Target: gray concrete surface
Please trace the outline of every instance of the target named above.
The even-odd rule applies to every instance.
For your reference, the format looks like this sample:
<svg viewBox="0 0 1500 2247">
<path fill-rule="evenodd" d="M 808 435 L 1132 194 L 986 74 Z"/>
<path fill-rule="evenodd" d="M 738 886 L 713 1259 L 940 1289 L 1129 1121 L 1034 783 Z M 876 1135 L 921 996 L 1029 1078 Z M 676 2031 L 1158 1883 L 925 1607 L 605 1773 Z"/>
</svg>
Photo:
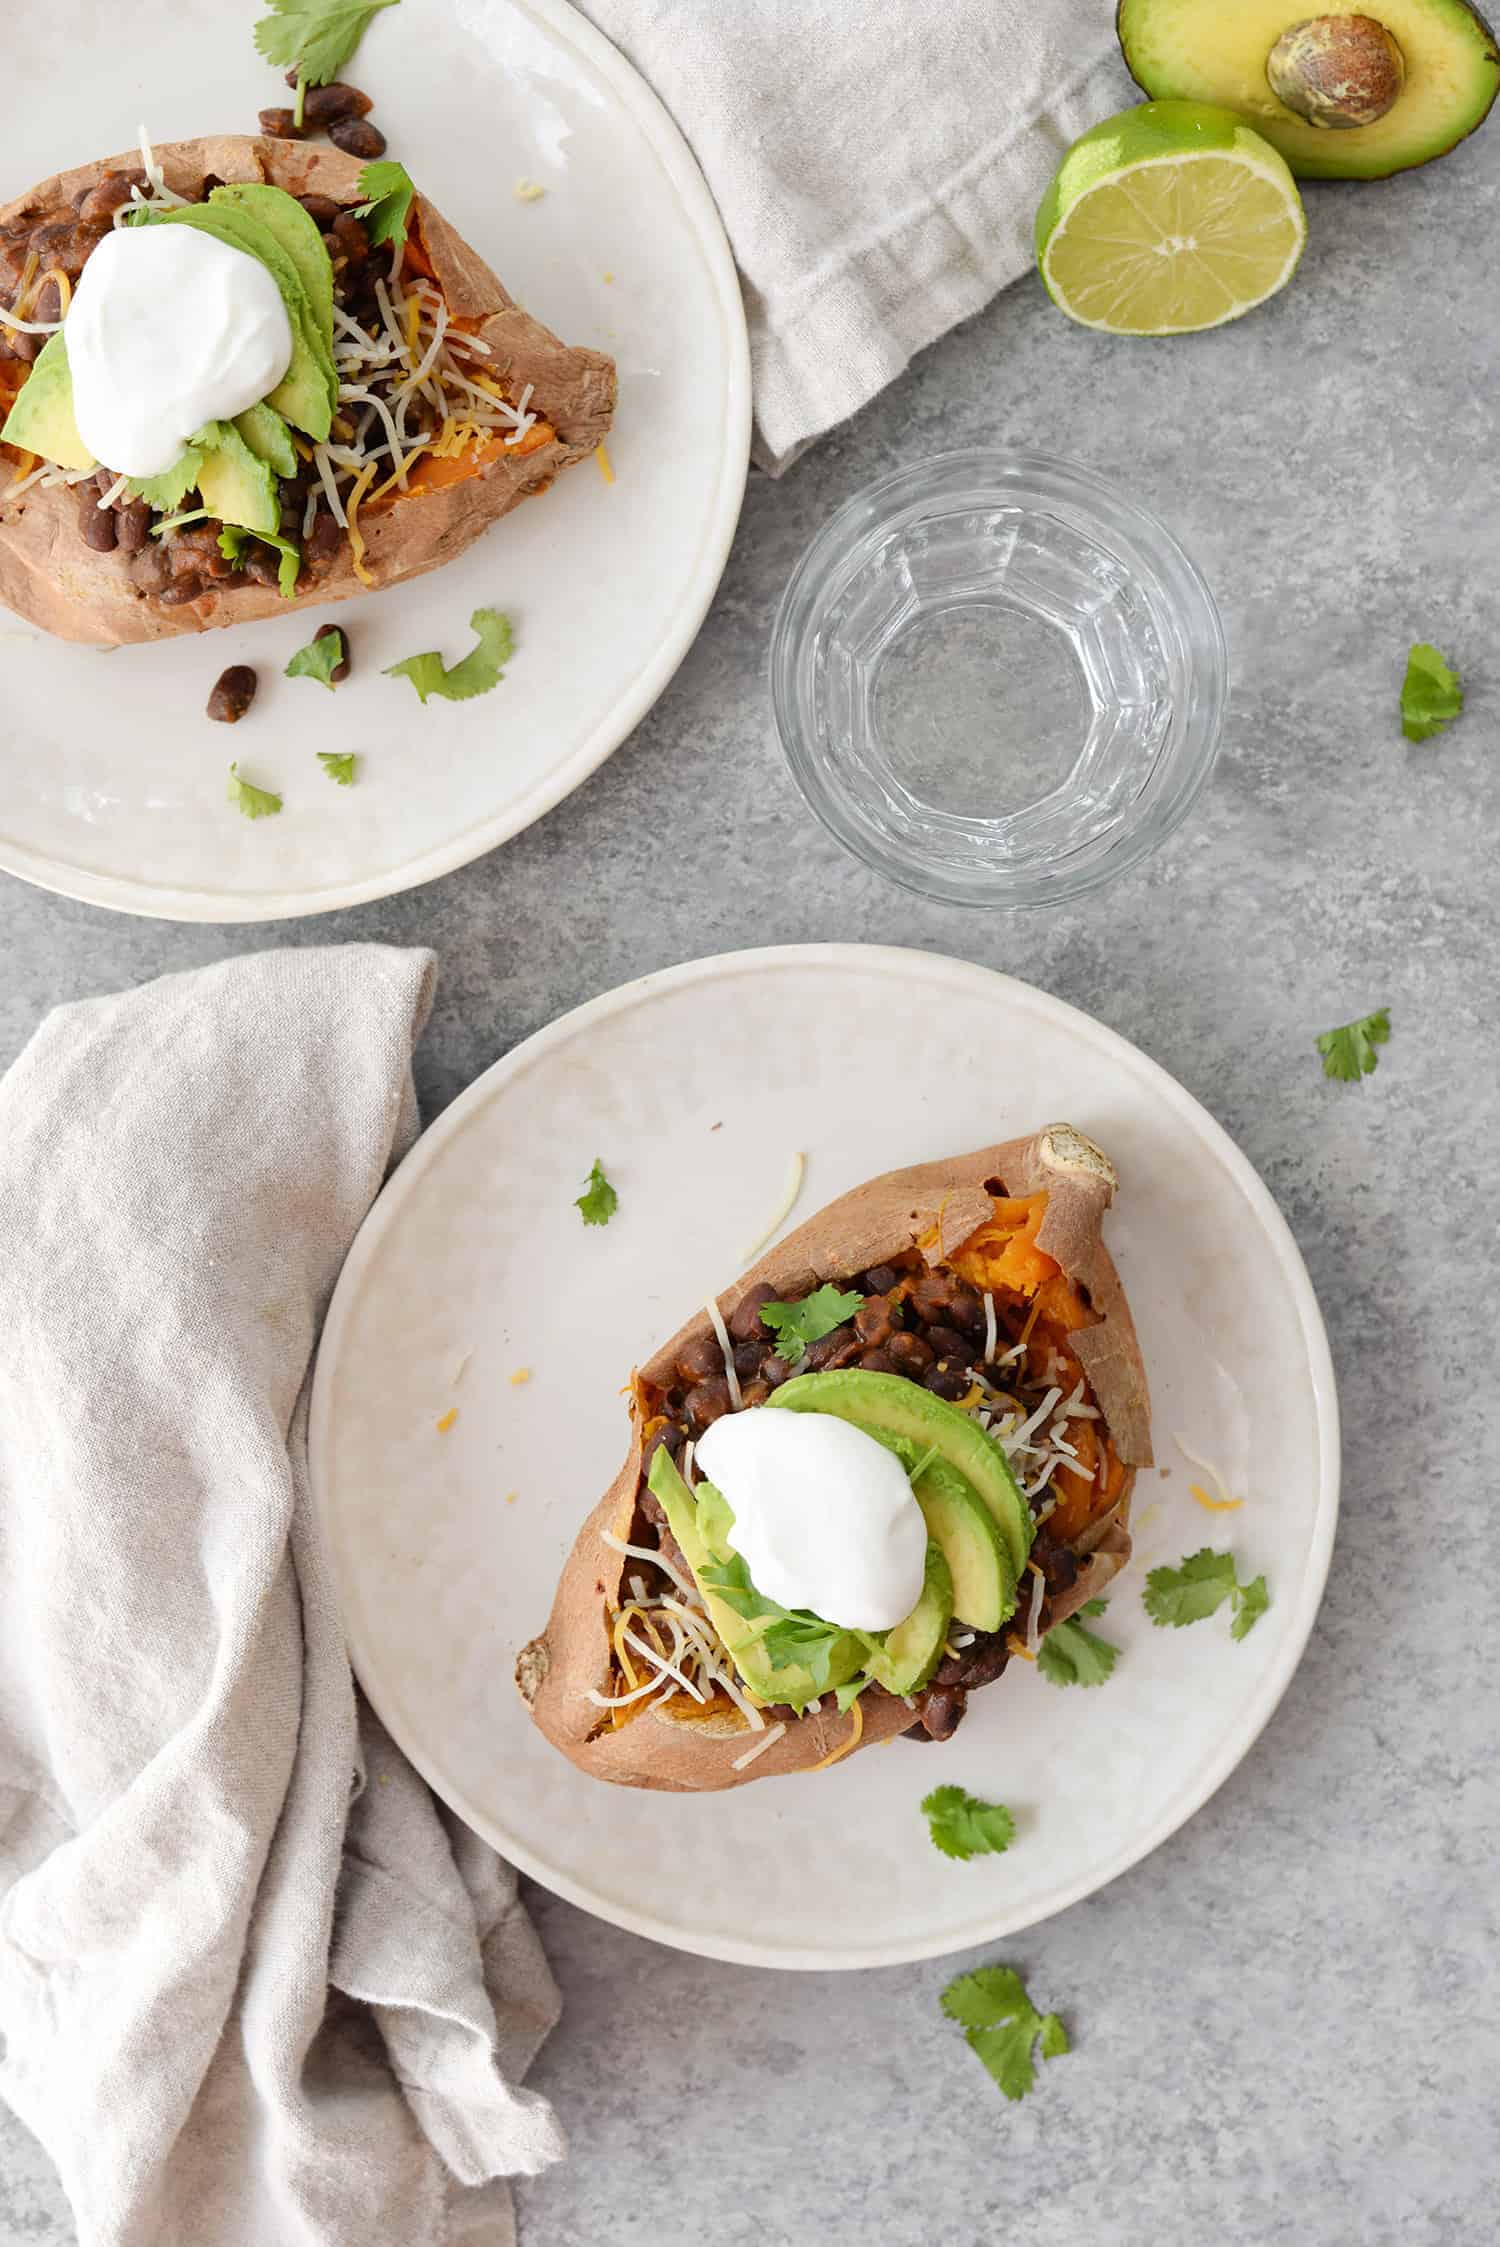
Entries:
<svg viewBox="0 0 1500 2247">
<path fill-rule="evenodd" d="M 572 2164 L 522 2193 L 523 2247 L 974 2246 L 1010 2235 L 1032 2247 L 1241 2242 L 1473 2247 L 1500 2232 L 1494 1710 L 1487 1612 L 1497 1459 L 1491 1290 L 1497 1283 L 1500 742 L 1494 400 L 1500 124 L 1448 162 L 1388 186 L 1311 189 L 1312 243 L 1294 288 L 1240 327 L 1172 345 L 1117 344 L 1068 327 L 1028 281 L 926 356 L 890 393 L 776 484 L 756 479 L 717 605 L 678 678 L 632 740 L 579 795 L 495 856 L 413 896 L 270 932 L 176 928 L 115 918 L 0 880 L 0 1060 L 8 1060 L 52 1003 L 271 942 L 314 944 L 356 935 L 436 945 L 444 976 L 419 1075 L 432 1114 L 507 1046 L 575 1003 L 651 967 L 742 944 L 827 938 L 903 941 L 1005 967 L 1096 1013 L 1179 1076 L 1247 1149 L 1295 1226 L 1331 1327 L 1348 1433 L 1344 1516 L 1324 1613 L 1286 1702 L 1242 1769 L 1183 1833 L 1112 1888 L 1004 1948 L 1076 2026 L 1076 2052 L 1022 2108 L 1006 2108 L 936 2010 L 947 1963 L 849 1978 L 765 1976 L 669 1954 L 537 1896 L 568 2011 L 537 2072 L 575 2134 Z M 770 614 L 799 549 L 843 498 L 919 451 L 1000 438 L 1066 451 L 1124 478 L 1175 526 L 1219 592 L 1231 641 L 1235 695 L 1217 782 L 1155 862 L 1074 910 L 1015 921 L 922 906 L 843 858 L 792 797 L 769 731 L 763 671 Z M 75 2235 L 43 2155 L 9 2119 L 0 2122 L 0 2247 L 61 2247 Z M 1432 637 L 1463 669 L 1470 707 L 1458 728 L 1418 749 L 1402 743 L 1395 706 L 1408 642 Z M 1313 1034 L 1384 1002 L 1394 1028 L 1377 1076 L 1355 1088 L 1323 1082 Z"/>
</svg>

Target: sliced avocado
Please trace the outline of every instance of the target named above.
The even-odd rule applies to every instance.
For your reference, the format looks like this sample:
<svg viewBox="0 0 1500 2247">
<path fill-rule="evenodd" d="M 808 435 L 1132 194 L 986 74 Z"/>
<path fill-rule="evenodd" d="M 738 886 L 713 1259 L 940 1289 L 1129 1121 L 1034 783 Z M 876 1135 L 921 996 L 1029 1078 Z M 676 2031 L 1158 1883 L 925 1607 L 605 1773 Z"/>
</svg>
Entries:
<svg viewBox="0 0 1500 2247">
<path fill-rule="evenodd" d="M 895 1436 L 914 1446 L 918 1456 L 931 1449 L 977 1492 L 1002 1534 L 1013 1580 L 1019 1578 L 1030 1550 L 1034 1529 L 1030 1511 L 999 1445 L 965 1412 L 898 1375 L 851 1368 L 798 1376 L 776 1389 L 763 1407 L 829 1412 L 878 1437 Z"/>
<path fill-rule="evenodd" d="M 71 378 L 62 330 L 49 337 L 25 381 L 0 432 L 0 440 L 65 469 L 83 471 L 98 465 L 79 434 L 74 412 Z"/>
<path fill-rule="evenodd" d="M 210 191 L 209 205 L 240 209 L 256 219 L 274 235 L 296 267 L 330 359 L 332 355 L 333 311 L 333 278 L 331 260 L 324 238 L 308 212 L 286 190 L 264 183 L 224 184 Z"/>
<path fill-rule="evenodd" d="M 263 402 L 254 405 L 235 417 L 234 426 L 256 457 L 268 464 L 278 478 L 295 476 L 298 466 L 298 457 L 286 422 L 274 408 Z"/>
<path fill-rule="evenodd" d="M 772 1666 L 758 1642 L 767 1622 L 745 1620 L 705 1582 L 703 1571 L 718 1556 L 703 1535 L 697 1502 L 664 1446 L 654 1455 L 647 1483 L 666 1513 L 669 1528 L 690 1567 L 712 1624 L 745 1684 L 760 1700 L 799 1707 L 817 1696 L 820 1690 L 807 1670 L 799 1665 Z M 867 1650 L 859 1634 L 843 1632 L 834 1645 L 825 1692 L 858 1676 Z"/>
<path fill-rule="evenodd" d="M 910 1695 L 927 1683 L 940 1660 L 954 1609 L 953 1579 L 941 1548 L 932 1538 L 928 1542 L 923 1591 L 911 1613 L 882 1637 L 873 1641 L 865 1666 L 868 1676 L 894 1695 Z"/>
<path fill-rule="evenodd" d="M 1001 1528 L 968 1479 L 939 1457 L 915 1468 L 911 1486 L 931 1538 L 941 1548 L 951 1575 L 953 1617 L 975 1630 L 994 1632 L 1014 1612 L 1017 1602 L 1017 1578 Z M 909 1439 L 870 1429 L 878 1440 L 903 1452 L 915 1448 Z"/>
<path fill-rule="evenodd" d="M 223 523 L 261 534 L 277 534 L 280 529 L 280 505 L 275 472 L 269 464 L 259 459 L 231 423 L 214 423 L 197 433 L 195 441 L 203 450 L 196 486 L 204 506 Z"/>
<path fill-rule="evenodd" d="M 338 385 L 332 360 L 295 265 L 270 230 L 241 210 L 194 204 L 153 214 L 149 222 L 156 225 L 179 224 L 191 226 L 259 259 L 276 281 L 291 320 L 293 353 L 289 371 L 269 397 L 269 403 L 288 420 L 321 443 L 329 434 Z"/>
<path fill-rule="evenodd" d="M 1464 0 L 1370 0 L 1366 9 L 1320 15 L 1298 0 L 1118 0 L 1117 31 L 1127 65 L 1146 94 L 1155 99 L 1188 99 L 1236 110 L 1276 148 L 1298 176 L 1377 178 L 1441 158 L 1482 123 L 1500 90 L 1500 49 L 1485 18 Z"/>
</svg>

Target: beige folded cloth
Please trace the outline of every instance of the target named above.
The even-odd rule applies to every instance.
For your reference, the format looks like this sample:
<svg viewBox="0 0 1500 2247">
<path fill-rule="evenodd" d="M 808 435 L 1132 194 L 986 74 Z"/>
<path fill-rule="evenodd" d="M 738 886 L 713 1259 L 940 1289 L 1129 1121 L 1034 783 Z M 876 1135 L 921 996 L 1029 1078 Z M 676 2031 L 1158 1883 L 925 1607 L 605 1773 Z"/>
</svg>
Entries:
<svg viewBox="0 0 1500 2247">
<path fill-rule="evenodd" d="M 914 355 L 1032 266 L 1034 213 L 1060 154 L 1089 125 L 1136 98 L 1116 43 L 1111 0 L 693 0 L 581 0 L 586 12 L 652 83 L 690 142 L 715 196 L 741 272 L 751 340 L 757 462 L 777 474 L 810 439 L 856 411 L 896 376 Z M 997 380 L 997 433 L 1005 434 L 1003 380 Z"/>
<path fill-rule="evenodd" d="M 409 1062 L 432 998 L 431 955 L 353 945 L 255 956 L 55 1012 L 0 1085 L 0 2092 L 56 2159 L 84 2247 L 495 2247 L 514 2238 L 505 2175 L 535 2173 L 563 2150 L 551 2110 L 516 2084 L 557 2015 L 556 1991 L 506 1865 L 443 1813 L 355 1695 L 308 1486 L 305 1426 L 308 1371 L 322 1314 L 356 1228 L 418 1126 Z"/>
</svg>

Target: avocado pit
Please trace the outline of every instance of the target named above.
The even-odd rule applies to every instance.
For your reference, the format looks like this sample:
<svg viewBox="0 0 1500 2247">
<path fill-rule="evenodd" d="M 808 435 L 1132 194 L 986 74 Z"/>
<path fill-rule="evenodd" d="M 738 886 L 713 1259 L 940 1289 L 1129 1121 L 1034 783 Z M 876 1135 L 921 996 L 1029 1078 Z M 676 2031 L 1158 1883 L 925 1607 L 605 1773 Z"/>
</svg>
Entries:
<svg viewBox="0 0 1500 2247">
<path fill-rule="evenodd" d="M 1320 129 L 1347 130 L 1374 124 L 1390 112 L 1406 84 L 1403 52 L 1386 26 L 1363 14 L 1331 14 L 1294 23 L 1278 38 L 1268 57 L 1265 75 L 1274 95 L 1298 116 Z"/>
</svg>

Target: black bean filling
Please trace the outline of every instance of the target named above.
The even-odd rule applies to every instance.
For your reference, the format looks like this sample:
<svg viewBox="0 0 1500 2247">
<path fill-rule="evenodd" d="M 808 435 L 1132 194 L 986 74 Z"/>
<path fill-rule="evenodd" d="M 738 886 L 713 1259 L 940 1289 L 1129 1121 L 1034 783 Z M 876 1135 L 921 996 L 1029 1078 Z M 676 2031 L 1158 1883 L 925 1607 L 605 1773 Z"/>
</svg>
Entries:
<svg viewBox="0 0 1500 2247">
<path fill-rule="evenodd" d="M 984 1349 L 986 1318 L 983 1298 L 954 1275 L 914 1264 L 909 1271 L 885 1264 L 847 1283 L 866 1297 L 852 1319 L 810 1347 L 795 1368 L 798 1373 L 856 1367 L 901 1376 L 952 1402 L 967 1395 Z M 644 1445 L 633 1543 L 651 1539 L 681 1575 L 692 1574 L 645 1479 L 657 1450 L 665 1446 L 674 1458 L 732 1406 L 718 1338 L 710 1333 L 689 1343 L 676 1363 L 674 1383 L 660 1400 L 664 1420 Z M 1014 1617 L 997 1633 L 974 1633 L 970 1643 L 942 1661 L 928 1685 L 914 1697 L 914 1721 L 904 1736 L 921 1740 L 947 1740 L 963 1718 L 969 1693 L 1000 1678 L 1011 1658 L 1008 1640 L 1017 1627 Z M 776 1299 L 776 1289 L 759 1284 L 746 1292 L 727 1321 L 744 1406 L 760 1405 L 794 1371 L 759 1318 L 763 1304 Z M 1030 1555 L 1043 1572 L 1048 1600 L 1068 1590 L 1078 1577 L 1077 1557 L 1041 1524 Z M 915 1273 L 912 1285 L 899 1299 L 892 1292 Z M 791 1719 L 791 1708 L 775 1708 L 768 1713 Z M 873 1683 L 866 1692 L 883 1696 L 884 1689 Z"/>
</svg>

